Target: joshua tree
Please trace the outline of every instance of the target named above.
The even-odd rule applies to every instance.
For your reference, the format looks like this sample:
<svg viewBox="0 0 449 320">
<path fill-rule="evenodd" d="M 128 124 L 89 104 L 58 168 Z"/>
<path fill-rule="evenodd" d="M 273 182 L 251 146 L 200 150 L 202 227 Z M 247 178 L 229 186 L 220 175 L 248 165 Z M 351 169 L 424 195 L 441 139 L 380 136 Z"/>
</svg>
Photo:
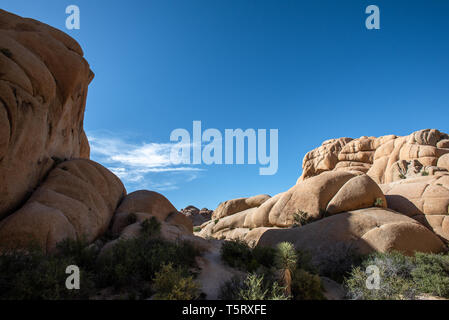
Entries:
<svg viewBox="0 0 449 320">
<path fill-rule="evenodd" d="M 291 288 L 293 272 L 295 271 L 298 258 L 294 247 L 292 243 L 287 242 L 283 242 L 278 244 L 276 253 L 275 258 L 275 264 L 279 271 L 280 277 L 280 281 L 285 288 L 286 293 L 289 297 L 291 294 Z"/>
</svg>

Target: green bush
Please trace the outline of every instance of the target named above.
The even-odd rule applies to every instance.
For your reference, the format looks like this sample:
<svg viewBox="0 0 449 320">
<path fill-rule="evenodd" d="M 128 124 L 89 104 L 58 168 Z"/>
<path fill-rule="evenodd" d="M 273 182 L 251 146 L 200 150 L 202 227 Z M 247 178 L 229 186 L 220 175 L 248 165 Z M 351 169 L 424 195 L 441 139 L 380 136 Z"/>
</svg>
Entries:
<svg viewBox="0 0 449 320">
<path fill-rule="evenodd" d="M 68 265 L 76 264 L 76 259 L 69 257 L 55 255 L 47 256 L 40 250 L 33 248 L 27 252 L 19 251 L 6 252 L 0 255 L 0 300 L 51 300 L 74 299 L 87 299 L 93 291 L 94 286 L 89 272 L 80 267 L 80 277 L 82 284 L 79 290 L 68 290 L 65 286 L 65 282 L 68 276 L 65 272 Z"/>
<path fill-rule="evenodd" d="M 238 240 L 234 240 L 230 241 L 226 241 L 222 244 L 221 251 L 221 258 L 225 263 L 234 268 L 248 272 L 254 272 L 260 268 L 270 268 L 274 266 L 275 249 L 268 247 L 258 247 L 252 248 L 242 241 Z"/>
<path fill-rule="evenodd" d="M 58 244 L 54 254 L 46 255 L 37 247 L 30 247 L 27 252 L 16 250 L 0 254 L 0 299 L 26 300 L 31 299 L 87 299 L 97 293 L 101 289 L 113 287 L 123 296 L 145 298 L 153 294 L 152 281 L 156 274 L 164 266 L 169 264 L 185 276 L 172 293 L 173 298 L 192 287 L 188 275 L 193 275 L 191 270 L 197 267 L 195 259 L 200 253 L 190 242 L 169 242 L 159 237 L 160 225 L 156 219 L 148 219 L 142 223 L 142 232 L 140 236 L 134 239 L 120 240 L 108 251 L 99 258 L 99 249 L 94 245 L 89 247 L 87 241 L 81 240 L 65 240 Z M 68 290 L 65 285 L 66 280 L 69 275 L 64 272 L 69 265 L 77 265 L 80 269 L 80 290 Z"/>
<path fill-rule="evenodd" d="M 269 287 L 264 281 L 264 276 L 255 274 L 249 274 L 244 281 L 243 286 L 239 291 L 238 296 L 239 300 L 286 300 L 290 297 L 285 296 L 284 292 L 284 288 L 280 287 L 277 282 L 272 283 Z"/>
<path fill-rule="evenodd" d="M 418 290 L 423 293 L 449 298 L 449 255 L 428 254 L 418 253 L 415 256 L 415 263 L 416 267 L 412 270 L 411 274 Z"/>
<path fill-rule="evenodd" d="M 252 251 L 251 249 L 245 242 L 237 240 L 232 241 L 225 241 L 222 245 L 220 251 L 221 257 L 224 262 L 230 266 L 234 268 L 246 271 L 253 268 L 252 263 L 254 266 Z"/>
<path fill-rule="evenodd" d="M 242 278 L 237 276 L 226 282 L 220 289 L 219 299 L 226 300 L 287 300 L 290 298 L 285 295 L 285 289 L 279 286 L 279 285 L 276 281 L 268 280 L 261 274 L 251 273 Z"/>
<path fill-rule="evenodd" d="M 376 198 L 375 203 L 374 201 L 374 206 L 377 207 L 382 207 L 383 205 L 383 199 L 381 198 Z"/>
<path fill-rule="evenodd" d="M 276 250 L 274 248 L 268 247 L 260 246 L 253 249 L 252 250 L 252 255 L 255 261 L 260 265 L 266 268 L 270 268 L 274 266 Z"/>
<path fill-rule="evenodd" d="M 368 276 L 365 272 L 365 269 L 360 267 L 355 267 L 352 271 L 350 275 L 345 281 L 345 286 L 347 290 L 349 298 L 357 300 L 391 300 L 410 299 L 414 299 L 416 292 L 412 281 L 400 277 L 388 276 L 387 273 L 381 271 L 380 275 L 381 279 L 379 289 L 367 289 L 366 282 Z"/>
<path fill-rule="evenodd" d="M 286 242 L 282 242 L 277 245 L 277 249 L 275 255 L 275 266 L 279 269 L 287 270 L 285 269 L 287 269 L 292 272 L 295 270 L 298 259 L 296 251 L 292 243 Z"/>
<path fill-rule="evenodd" d="M 156 237 L 160 235 L 161 225 L 157 219 L 153 216 L 149 219 L 145 219 L 145 220 L 141 222 L 141 231 L 144 237 L 145 236 Z"/>
<path fill-rule="evenodd" d="M 154 283 L 153 288 L 156 293 L 153 298 L 156 300 L 189 300 L 198 299 L 200 291 L 197 283 L 193 280 L 192 276 L 188 276 L 184 270 L 180 268 L 174 268 L 171 262 L 162 266 L 161 270 L 155 274 L 153 281 Z"/>
<path fill-rule="evenodd" d="M 80 240 L 66 239 L 61 242 L 57 244 L 57 256 L 60 257 L 72 260 L 74 265 L 92 271 L 95 267 L 98 254 L 98 250 L 88 246 L 88 242 L 84 239 Z"/>
<path fill-rule="evenodd" d="M 353 299 L 413 299 L 420 294 L 429 294 L 449 298 L 449 255 L 417 253 L 412 257 L 405 256 L 397 252 L 391 253 L 377 253 L 367 256 L 361 266 L 353 269 L 345 282 L 349 297 Z M 380 276 L 380 289 L 366 289 L 366 280 L 368 276 L 365 272 L 367 266 L 374 265 L 379 268 Z"/>
<path fill-rule="evenodd" d="M 345 277 L 347 277 L 353 268 L 361 264 L 363 258 L 352 245 L 343 243 L 336 243 L 336 244 L 322 249 L 318 255 L 314 256 L 314 260 L 313 265 L 316 266 L 317 272 L 321 275 L 332 279 L 337 282 L 342 283 Z"/>
<path fill-rule="evenodd" d="M 322 300 L 324 299 L 322 283 L 320 278 L 318 275 L 312 274 L 302 269 L 297 269 L 293 274 L 291 288 L 293 299 L 298 300 Z"/>
<path fill-rule="evenodd" d="M 193 232 L 199 232 L 203 229 L 201 227 L 197 226 L 193 228 Z"/>
<path fill-rule="evenodd" d="M 118 288 L 129 286 L 136 286 L 145 281 L 151 281 L 155 274 L 163 265 L 171 262 L 174 267 L 190 268 L 196 266 L 195 257 L 200 254 L 189 242 L 172 243 L 159 238 L 141 237 L 136 239 L 121 240 L 100 260 L 98 269 L 99 281 L 102 287 L 111 286 Z"/>
</svg>

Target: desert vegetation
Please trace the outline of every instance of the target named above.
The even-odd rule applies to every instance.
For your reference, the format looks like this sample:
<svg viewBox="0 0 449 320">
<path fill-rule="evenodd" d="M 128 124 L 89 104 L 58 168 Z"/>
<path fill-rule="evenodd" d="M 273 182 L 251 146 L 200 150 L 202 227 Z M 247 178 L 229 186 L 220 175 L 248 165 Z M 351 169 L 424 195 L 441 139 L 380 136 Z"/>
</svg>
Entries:
<svg viewBox="0 0 449 320">
<path fill-rule="evenodd" d="M 413 256 L 409 257 L 397 252 L 390 253 L 376 253 L 365 257 L 360 265 L 353 268 L 349 275 L 344 282 L 348 294 L 348 298 L 352 299 L 375 300 L 408 299 L 419 299 L 430 295 L 445 298 L 449 298 L 449 254 L 433 254 L 417 253 Z M 366 285 L 368 275 L 365 271 L 367 266 L 377 266 L 379 269 L 380 280 L 378 289 L 368 289 Z"/>
<path fill-rule="evenodd" d="M 152 297 L 156 299 L 196 299 L 200 297 L 198 286 L 194 281 L 196 266 L 195 257 L 201 254 L 190 242 L 168 242 L 160 237 L 160 225 L 154 217 L 141 223 L 142 230 L 140 236 L 133 239 L 120 240 L 109 250 L 102 252 L 94 246 L 88 246 L 86 242 L 79 240 L 66 240 L 58 244 L 56 253 L 49 255 L 44 254 L 41 248 L 34 246 L 27 250 L 11 250 L 0 254 L 0 299 L 20 300 L 25 299 L 39 300 L 82 299 L 108 298 L 121 299 L 146 299 Z M 65 271 L 68 265 L 75 265 L 79 267 L 81 281 L 80 290 L 68 290 L 65 286 L 67 275 Z"/>
<path fill-rule="evenodd" d="M 242 241 L 226 241 L 221 248 L 221 256 L 223 261 L 230 266 L 245 271 L 244 276 L 236 277 L 222 286 L 220 296 L 222 299 L 245 300 L 257 300 L 261 299 L 272 300 L 287 300 L 291 299 L 304 300 L 320 300 L 324 298 L 322 291 L 323 290 L 320 279 L 311 265 L 307 255 L 299 251 L 295 250 L 291 244 L 287 242 L 280 243 L 275 249 L 270 247 L 258 247 L 252 248 Z"/>
</svg>

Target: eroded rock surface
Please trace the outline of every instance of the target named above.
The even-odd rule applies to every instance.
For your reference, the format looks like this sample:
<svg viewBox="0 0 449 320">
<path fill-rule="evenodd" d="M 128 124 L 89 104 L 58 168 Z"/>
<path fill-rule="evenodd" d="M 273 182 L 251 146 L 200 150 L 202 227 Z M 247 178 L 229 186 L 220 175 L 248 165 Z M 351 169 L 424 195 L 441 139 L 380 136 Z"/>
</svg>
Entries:
<svg viewBox="0 0 449 320">
<path fill-rule="evenodd" d="M 48 252 L 54 251 L 57 243 L 67 238 L 84 240 L 91 242 L 106 232 L 118 204 L 126 193 L 125 189 L 121 181 L 111 172 L 97 163 L 84 159 L 63 162 L 50 172 L 46 180 L 33 194 L 23 207 L 0 222 L 0 247 L 27 247 L 35 242 Z"/>
<path fill-rule="evenodd" d="M 18 209 L 39 183 L 57 162 L 68 159 L 89 157 L 89 145 L 83 129 L 83 120 L 88 86 L 92 79 L 93 75 L 78 43 L 62 32 L 36 20 L 22 18 L 0 9 L 0 182 L 0 219 Z"/>
</svg>

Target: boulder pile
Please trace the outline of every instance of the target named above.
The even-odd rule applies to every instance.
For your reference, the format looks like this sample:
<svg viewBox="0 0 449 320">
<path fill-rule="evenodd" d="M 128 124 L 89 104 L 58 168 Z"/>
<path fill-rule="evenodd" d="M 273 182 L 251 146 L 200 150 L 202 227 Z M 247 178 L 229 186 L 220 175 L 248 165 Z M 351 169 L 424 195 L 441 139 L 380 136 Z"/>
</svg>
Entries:
<svg viewBox="0 0 449 320">
<path fill-rule="evenodd" d="M 90 244 L 109 231 L 121 237 L 129 234 L 139 221 L 154 216 L 162 223 L 163 235 L 172 239 L 192 235 L 192 222 L 176 210 L 164 196 L 151 191 L 138 191 L 128 195 L 122 182 L 110 171 L 96 162 L 89 160 L 89 144 L 83 128 L 83 123 L 88 87 L 94 76 L 78 43 L 66 34 L 43 23 L 22 17 L 0 10 L 0 248 L 21 248 L 37 244 L 47 252 L 53 252 L 57 243 L 67 238 L 87 240 Z"/>
<path fill-rule="evenodd" d="M 225 201 L 213 211 L 190 206 L 179 212 L 163 194 L 142 190 L 128 194 L 120 179 L 103 166 L 89 159 L 89 144 L 83 129 L 83 122 L 88 86 L 94 76 L 77 42 L 62 32 L 42 23 L 0 10 L 0 249 L 14 247 L 24 248 L 34 242 L 50 253 L 54 251 L 57 243 L 65 239 L 83 239 L 95 244 L 108 232 L 116 239 L 101 243 L 102 251 L 111 248 L 120 239 L 135 238 L 142 226 L 141 222 L 153 217 L 161 223 L 162 236 L 170 240 L 188 239 L 203 249 L 211 257 L 207 263 L 214 266 L 218 263 L 217 252 L 210 252 L 221 245 L 202 238 L 240 239 L 254 245 L 274 246 L 283 241 L 289 241 L 297 247 L 311 251 L 315 257 L 338 251 L 338 247 L 352 247 L 361 252 L 398 250 L 410 255 L 415 251 L 444 252 L 449 236 L 449 135 L 434 129 L 421 130 L 404 137 L 392 135 L 380 137 L 343 138 L 328 140 L 304 157 L 302 175 L 290 189 L 271 197 L 265 194 Z M 193 226 L 200 226 L 199 237 L 193 235 Z"/>
<path fill-rule="evenodd" d="M 317 256 L 336 251 L 337 246 L 350 246 L 361 253 L 396 250 L 412 255 L 414 251 L 439 252 L 446 250 L 445 242 L 449 241 L 449 135 L 434 129 L 419 130 L 403 138 L 393 135 L 380 137 L 342 138 L 325 141 L 322 145 L 306 154 L 303 163 L 303 173 L 294 186 L 288 190 L 272 197 L 266 195 L 230 200 L 221 203 L 214 212 L 212 220 L 203 224 L 199 236 L 223 239 L 240 239 L 254 245 L 265 245 L 274 246 L 280 242 L 287 241 L 294 243 L 297 248 L 307 249 Z"/>
</svg>

